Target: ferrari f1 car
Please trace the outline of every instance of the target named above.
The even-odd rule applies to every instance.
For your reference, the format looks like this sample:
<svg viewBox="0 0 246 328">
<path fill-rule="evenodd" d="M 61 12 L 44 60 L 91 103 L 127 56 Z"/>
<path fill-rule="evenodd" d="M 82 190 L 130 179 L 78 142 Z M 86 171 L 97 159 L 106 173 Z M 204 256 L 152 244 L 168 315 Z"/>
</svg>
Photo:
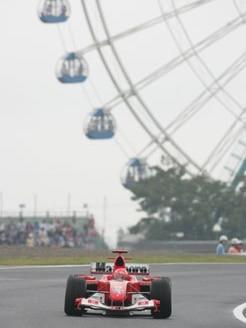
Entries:
<svg viewBox="0 0 246 328">
<path fill-rule="evenodd" d="M 167 318 L 171 316 L 172 307 L 171 298 L 171 280 L 167 277 L 150 276 L 149 264 L 125 264 L 128 259 L 122 255 L 128 251 L 124 250 L 115 250 L 112 252 L 117 254 L 113 263 L 99 262 L 91 264 L 91 272 L 87 275 L 82 274 L 69 276 L 67 282 L 65 296 L 64 312 L 69 316 L 81 316 L 86 313 L 88 314 L 93 311 L 100 311 L 104 314 L 109 315 L 127 315 L 134 314 L 135 311 L 145 311 L 151 314 L 153 318 Z M 100 279 L 96 278 L 96 274 L 102 274 Z"/>
</svg>

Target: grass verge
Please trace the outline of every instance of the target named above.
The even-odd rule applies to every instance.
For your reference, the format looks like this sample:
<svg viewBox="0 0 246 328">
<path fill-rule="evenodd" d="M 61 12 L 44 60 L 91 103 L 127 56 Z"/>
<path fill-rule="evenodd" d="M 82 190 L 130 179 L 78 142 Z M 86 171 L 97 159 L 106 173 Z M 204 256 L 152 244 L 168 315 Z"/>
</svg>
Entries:
<svg viewBox="0 0 246 328">
<path fill-rule="evenodd" d="M 107 259 L 112 256 L 111 250 L 88 250 L 80 249 L 58 248 L 41 247 L 37 248 L 33 248 L 9 246 L 0 246 L 0 266 L 41 265 L 70 265 L 89 264 L 92 262 L 108 261 L 113 262 Z M 167 253 L 164 251 L 139 251 L 131 250 L 127 255 L 133 259 L 128 262 L 143 263 L 246 263 L 246 256 L 231 256 L 227 255 L 223 256 L 217 256 L 213 254 L 196 254 L 174 253 Z"/>
</svg>

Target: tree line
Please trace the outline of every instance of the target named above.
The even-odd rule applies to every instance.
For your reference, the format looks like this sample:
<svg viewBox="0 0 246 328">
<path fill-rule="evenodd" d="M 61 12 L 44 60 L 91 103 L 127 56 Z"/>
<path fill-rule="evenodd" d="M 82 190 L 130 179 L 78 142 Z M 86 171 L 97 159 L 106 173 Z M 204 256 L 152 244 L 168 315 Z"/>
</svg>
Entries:
<svg viewBox="0 0 246 328">
<path fill-rule="evenodd" d="M 138 182 L 131 190 L 133 194 L 132 199 L 138 203 L 139 209 L 147 215 L 136 224 L 128 228 L 130 234 L 135 234 L 140 233 L 144 234 L 145 238 L 151 240 L 168 240 L 176 238 L 182 238 L 188 240 L 208 240 L 216 238 L 218 234 L 226 234 L 232 236 L 236 236 L 240 239 L 246 237 L 246 189 L 244 184 L 241 184 L 239 189 L 235 190 L 225 182 L 214 180 L 205 175 L 200 175 L 188 177 L 184 167 L 172 167 L 165 169 L 158 166 L 152 168 L 155 174 L 149 178 Z"/>
</svg>

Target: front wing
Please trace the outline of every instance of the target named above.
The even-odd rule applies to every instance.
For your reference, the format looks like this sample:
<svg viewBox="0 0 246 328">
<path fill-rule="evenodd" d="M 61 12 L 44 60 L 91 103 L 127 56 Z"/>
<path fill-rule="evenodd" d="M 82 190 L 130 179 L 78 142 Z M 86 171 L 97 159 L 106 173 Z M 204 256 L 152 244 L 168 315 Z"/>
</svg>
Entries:
<svg viewBox="0 0 246 328">
<path fill-rule="evenodd" d="M 153 300 L 149 300 L 146 298 L 140 300 L 136 300 L 136 302 L 130 305 L 126 306 L 122 304 L 123 305 L 108 305 L 104 304 L 101 300 L 93 295 L 92 297 L 86 298 L 78 298 L 74 301 L 76 301 L 77 309 L 81 311 L 81 307 L 85 308 L 89 308 L 95 310 L 99 310 L 113 312 L 113 311 L 122 312 L 137 311 L 150 310 L 154 310 L 154 312 L 159 312 L 160 301 L 152 299 Z"/>
</svg>

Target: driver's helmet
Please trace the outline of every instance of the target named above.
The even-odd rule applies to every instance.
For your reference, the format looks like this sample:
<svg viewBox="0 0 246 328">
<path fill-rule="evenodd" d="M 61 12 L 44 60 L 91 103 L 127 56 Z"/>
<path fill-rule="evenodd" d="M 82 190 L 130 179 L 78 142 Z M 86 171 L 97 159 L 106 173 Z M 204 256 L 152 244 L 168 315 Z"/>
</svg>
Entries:
<svg viewBox="0 0 246 328">
<path fill-rule="evenodd" d="M 118 268 L 120 269 L 116 269 L 113 275 L 113 279 L 118 280 L 128 280 L 129 278 L 129 276 L 126 270 L 127 269 Z"/>
</svg>

